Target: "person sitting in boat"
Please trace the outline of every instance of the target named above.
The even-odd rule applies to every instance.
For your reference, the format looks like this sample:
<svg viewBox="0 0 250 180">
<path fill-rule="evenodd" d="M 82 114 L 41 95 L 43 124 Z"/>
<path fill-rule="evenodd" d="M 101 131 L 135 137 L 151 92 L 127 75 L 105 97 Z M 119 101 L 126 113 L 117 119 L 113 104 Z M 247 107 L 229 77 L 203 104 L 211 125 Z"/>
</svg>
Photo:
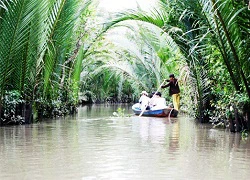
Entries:
<svg viewBox="0 0 250 180">
<path fill-rule="evenodd" d="M 150 100 L 149 96 L 148 98 L 148 93 L 146 91 L 142 91 L 141 94 L 141 96 L 139 100 L 141 110 L 142 108 L 143 110 L 146 106 L 146 110 L 149 110 L 150 108 L 149 104 Z"/>
<path fill-rule="evenodd" d="M 150 109 L 153 110 L 166 108 L 166 102 L 165 98 L 163 98 L 161 97 L 161 93 L 159 92 L 154 92 L 152 93 L 153 95 L 150 102 Z"/>
</svg>

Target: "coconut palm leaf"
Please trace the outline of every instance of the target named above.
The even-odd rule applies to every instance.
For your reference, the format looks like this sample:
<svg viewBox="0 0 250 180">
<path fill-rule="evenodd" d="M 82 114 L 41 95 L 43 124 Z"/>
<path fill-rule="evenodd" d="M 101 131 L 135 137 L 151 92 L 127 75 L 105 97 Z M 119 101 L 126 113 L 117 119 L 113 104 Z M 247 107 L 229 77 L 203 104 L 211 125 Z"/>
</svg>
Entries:
<svg viewBox="0 0 250 180">
<path fill-rule="evenodd" d="M 29 39 L 30 25 L 33 19 L 32 17 L 34 16 L 37 4 L 35 1 L 28 1 L 22 0 L 24 1 L 16 1 L 10 2 L 8 8 L 9 10 L 4 12 L 2 19 L 3 19 L 0 28 L 1 34 L 4 36 L 1 36 L 0 49 L 0 54 L 1 64 L 0 73 L 2 78 L 0 79 L 1 95 L 4 91 L 6 89 L 6 85 L 11 89 L 22 90 L 23 84 L 23 76 L 25 73 L 22 67 L 23 63 L 26 64 L 26 61 L 27 47 Z"/>
<path fill-rule="evenodd" d="M 81 5 L 81 1 L 67 1 L 57 1 L 51 10 L 51 14 L 48 19 L 51 28 L 48 32 L 48 47 L 46 55 L 44 57 L 44 66 L 45 68 L 43 72 L 44 82 L 43 92 L 45 96 L 51 87 L 55 90 L 60 88 L 60 84 L 61 80 L 57 78 L 61 76 L 53 76 L 54 72 L 59 75 L 65 72 L 65 70 L 69 71 L 71 62 L 67 62 L 66 57 L 71 55 L 69 53 L 73 51 L 75 45 L 77 40 L 74 36 L 76 32 L 75 32 L 79 27 L 80 24 L 75 24 L 76 20 L 80 17 L 83 10 L 85 10 Z M 52 85 L 50 79 L 54 79 L 57 83 Z M 69 68 L 65 67 L 68 66 Z"/>
</svg>

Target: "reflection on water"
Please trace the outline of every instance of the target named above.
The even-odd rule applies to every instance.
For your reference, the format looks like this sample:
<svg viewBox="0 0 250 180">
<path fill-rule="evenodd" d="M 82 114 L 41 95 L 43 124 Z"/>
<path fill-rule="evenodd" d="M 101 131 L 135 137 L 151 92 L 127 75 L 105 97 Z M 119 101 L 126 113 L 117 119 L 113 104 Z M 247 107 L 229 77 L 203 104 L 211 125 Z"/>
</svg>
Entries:
<svg viewBox="0 0 250 180">
<path fill-rule="evenodd" d="M 113 112 L 120 106 L 108 105 L 95 105 L 81 107 L 77 116 L 48 121 L 42 123 L 22 126 L 0 127 L 0 179 L 77 179 L 81 180 L 98 179 L 144 179 L 229 179 L 249 179 L 250 175 L 250 140 L 242 140 L 240 134 L 232 134 L 227 131 L 221 130 L 211 129 L 209 125 L 197 124 L 190 119 L 185 117 L 171 118 L 173 119 L 130 116 L 132 117 L 112 117 Z M 132 114 L 131 106 L 124 106 L 126 114 Z"/>
</svg>

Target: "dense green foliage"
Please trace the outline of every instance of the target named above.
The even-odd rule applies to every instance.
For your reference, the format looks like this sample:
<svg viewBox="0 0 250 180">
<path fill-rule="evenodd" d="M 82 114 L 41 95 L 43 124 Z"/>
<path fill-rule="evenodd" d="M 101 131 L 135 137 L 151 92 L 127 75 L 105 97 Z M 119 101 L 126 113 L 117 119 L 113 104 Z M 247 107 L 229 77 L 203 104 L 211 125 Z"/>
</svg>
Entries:
<svg viewBox="0 0 250 180">
<path fill-rule="evenodd" d="M 210 120 L 216 123 L 221 121 L 226 124 L 231 118 L 232 132 L 234 123 L 232 119 L 235 119 L 237 132 L 246 127 L 246 123 L 249 123 L 248 119 L 249 115 L 249 99 L 250 95 L 249 86 L 249 50 L 249 24 L 250 16 L 246 2 L 240 2 L 228 0 L 226 1 L 219 0 L 177 1 L 173 0 L 165 1 L 160 2 L 160 9 L 153 9 L 151 13 L 147 13 L 142 11 L 132 11 L 124 13 L 120 13 L 115 20 L 111 22 L 108 26 L 112 26 L 122 21 L 133 20 L 152 24 L 158 27 L 164 32 L 163 36 L 170 36 L 178 47 L 184 60 L 188 68 L 185 69 L 188 75 L 188 82 L 190 86 L 185 86 L 185 91 L 191 89 L 190 93 L 193 104 L 196 110 L 196 117 L 202 122 L 207 122 Z"/>
<path fill-rule="evenodd" d="M 78 42 L 82 37 L 84 33 L 82 27 L 86 23 L 86 19 L 89 15 L 89 1 L 84 2 L 80 0 L 17 0 L 13 1 L 1 1 L 0 12 L 0 31 L 1 35 L 0 40 L 0 92 L 1 96 L 0 101 L 1 109 L 0 107 L 1 117 L 10 116 L 17 116 L 16 112 L 8 115 L 8 102 L 5 97 L 9 95 L 8 91 L 15 91 L 19 93 L 22 98 L 23 102 L 19 108 L 23 117 L 31 112 L 26 112 L 26 105 L 32 106 L 34 116 L 36 116 L 42 111 L 53 112 L 53 106 L 68 107 L 74 104 L 74 94 L 71 93 L 72 89 L 70 88 L 74 82 L 73 75 L 77 78 L 75 54 L 78 50 Z M 80 71 L 77 75 L 80 76 Z"/>
<path fill-rule="evenodd" d="M 211 122 L 225 126 L 230 125 L 231 131 L 240 131 L 250 127 L 249 115 L 250 107 L 250 88 L 249 84 L 250 76 L 250 12 L 245 1 L 223 0 L 159 0 L 158 8 L 153 8 L 148 12 L 138 9 L 105 16 L 98 14 L 97 4 L 87 0 L 16 0 L 12 1 L 0 0 L 0 64 L 0 98 L 1 124 L 31 122 L 33 118 L 56 116 L 74 112 L 78 103 L 105 102 L 132 102 L 137 100 L 140 91 L 145 90 L 149 92 L 156 90 L 163 81 L 170 73 L 174 73 L 179 79 L 181 86 L 181 109 L 198 118 L 200 122 Z M 163 96 L 171 103 L 167 90 L 163 90 Z M 112 32 L 120 28 L 124 36 Z"/>
</svg>

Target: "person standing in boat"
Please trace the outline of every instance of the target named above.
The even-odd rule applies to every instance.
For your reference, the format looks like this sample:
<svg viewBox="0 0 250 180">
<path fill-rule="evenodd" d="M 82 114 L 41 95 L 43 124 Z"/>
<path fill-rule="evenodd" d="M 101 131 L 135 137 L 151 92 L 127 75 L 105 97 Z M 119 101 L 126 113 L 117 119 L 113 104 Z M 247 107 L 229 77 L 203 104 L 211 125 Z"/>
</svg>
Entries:
<svg viewBox="0 0 250 180">
<path fill-rule="evenodd" d="M 160 86 L 162 87 L 160 88 L 164 88 L 169 87 L 169 95 L 172 96 L 174 108 L 175 109 L 178 111 L 179 111 L 180 105 L 180 89 L 178 83 L 178 79 L 175 78 L 174 74 L 170 74 L 169 77 L 171 79 L 167 80 L 168 84 Z"/>
<path fill-rule="evenodd" d="M 140 96 L 139 102 L 142 110 L 143 109 L 146 107 L 146 110 L 149 110 L 150 109 L 149 105 L 150 99 L 148 96 L 148 93 L 146 91 L 142 91 L 141 94 L 141 98 Z"/>
</svg>

